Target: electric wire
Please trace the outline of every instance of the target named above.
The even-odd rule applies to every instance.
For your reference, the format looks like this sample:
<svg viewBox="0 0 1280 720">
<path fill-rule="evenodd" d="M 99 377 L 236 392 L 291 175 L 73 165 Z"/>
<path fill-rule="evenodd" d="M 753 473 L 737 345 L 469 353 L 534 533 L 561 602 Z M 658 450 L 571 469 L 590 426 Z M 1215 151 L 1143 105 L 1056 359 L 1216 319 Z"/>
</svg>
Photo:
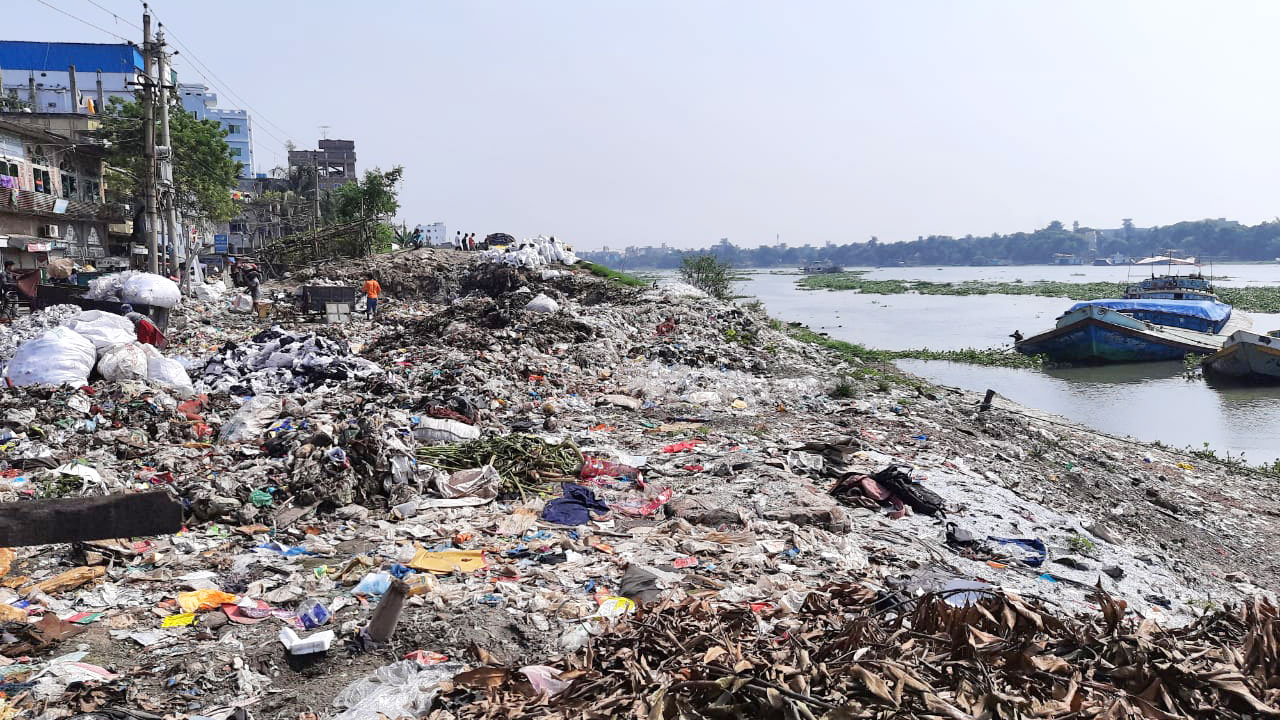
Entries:
<svg viewBox="0 0 1280 720">
<path fill-rule="evenodd" d="M 57 12 L 73 19 L 81 23 L 129 43 L 132 43 L 128 38 L 106 29 L 52 4 L 46 0 L 37 0 L 35 1 Z"/>
</svg>

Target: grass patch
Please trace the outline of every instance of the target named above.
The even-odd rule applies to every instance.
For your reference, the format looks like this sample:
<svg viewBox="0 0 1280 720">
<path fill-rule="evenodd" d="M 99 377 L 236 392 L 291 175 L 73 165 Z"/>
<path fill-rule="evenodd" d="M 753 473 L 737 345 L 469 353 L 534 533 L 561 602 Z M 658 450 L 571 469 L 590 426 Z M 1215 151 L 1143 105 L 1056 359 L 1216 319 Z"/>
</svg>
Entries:
<svg viewBox="0 0 1280 720">
<path fill-rule="evenodd" d="M 962 350 L 937 350 L 921 349 L 892 351 L 872 349 L 862 345 L 833 339 L 801 326 L 791 326 L 789 332 L 795 339 L 823 347 L 833 351 L 848 360 L 854 360 L 865 363 L 887 363 L 901 359 L 941 360 L 993 367 L 1028 368 L 1042 368 L 1045 360 L 1040 356 L 1029 356 L 1018 353 L 995 350 L 966 349 Z"/>
<path fill-rule="evenodd" d="M 861 276 L 863 271 L 805 276 L 797 281 L 799 288 L 811 290 L 855 290 L 863 293 L 892 295 L 912 292 L 928 295 L 945 295 L 960 296 L 997 294 L 1060 297 L 1081 301 L 1122 297 L 1130 283 L 1101 282 L 1075 283 L 1053 281 L 1011 282 L 968 281 L 957 283 L 897 280 L 868 280 Z M 1215 290 L 1221 300 L 1242 311 L 1253 312 L 1280 313 L 1280 287 L 1226 287 Z"/>
<path fill-rule="evenodd" d="M 599 264 L 586 261 L 579 261 L 578 265 L 587 270 L 596 276 L 608 279 L 629 287 L 643 287 L 651 283 L 639 277 L 618 271 Z"/>
</svg>

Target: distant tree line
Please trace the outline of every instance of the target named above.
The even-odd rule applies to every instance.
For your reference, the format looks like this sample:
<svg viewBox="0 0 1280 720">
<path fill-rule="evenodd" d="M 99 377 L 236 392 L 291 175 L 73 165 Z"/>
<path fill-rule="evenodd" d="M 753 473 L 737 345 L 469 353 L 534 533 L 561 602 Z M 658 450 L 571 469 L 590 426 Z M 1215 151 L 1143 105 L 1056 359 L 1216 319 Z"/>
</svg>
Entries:
<svg viewBox="0 0 1280 720">
<path fill-rule="evenodd" d="M 933 235 L 906 242 L 882 242 L 873 236 L 868 242 L 814 246 L 769 245 L 742 249 L 725 239 L 705 249 L 683 251 L 661 248 L 643 248 L 627 253 L 612 251 L 586 251 L 579 254 L 592 261 L 616 268 L 679 268 L 684 255 L 709 253 L 735 267 L 799 266 L 814 260 L 830 260 L 843 266 L 1041 264 L 1050 263 L 1056 253 L 1089 258 L 1089 228 L 1068 229 L 1056 220 L 1039 230 L 1001 235 L 953 237 Z M 1217 260 L 1273 260 L 1280 257 L 1280 217 L 1275 221 L 1249 226 L 1233 221 L 1211 219 L 1182 222 L 1163 227 L 1137 228 L 1127 221 L 1121 229 L 1098 231 L 1097 257 L 1109 257 L 1117 253 L 1138 259 L 1171 249 L 1190 255 Z"/>
</svg>

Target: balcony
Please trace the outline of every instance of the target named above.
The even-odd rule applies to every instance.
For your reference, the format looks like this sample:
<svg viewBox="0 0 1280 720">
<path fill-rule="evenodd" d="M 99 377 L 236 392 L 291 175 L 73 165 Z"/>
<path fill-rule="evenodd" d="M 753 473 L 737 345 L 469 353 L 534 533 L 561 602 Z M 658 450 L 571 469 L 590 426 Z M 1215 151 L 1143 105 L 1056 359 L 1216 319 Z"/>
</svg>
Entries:
<svg viewBox="0 0 1280 720">
<path fill-rule="evenodd" d="M 66 200 L 47 194 L 26 190 L 0 189 L 0 211 L 60 217 L 82 220 L 122 221 L 124 217 L 123 205 L 95 203 L 72 199 Z"/>
</svg>

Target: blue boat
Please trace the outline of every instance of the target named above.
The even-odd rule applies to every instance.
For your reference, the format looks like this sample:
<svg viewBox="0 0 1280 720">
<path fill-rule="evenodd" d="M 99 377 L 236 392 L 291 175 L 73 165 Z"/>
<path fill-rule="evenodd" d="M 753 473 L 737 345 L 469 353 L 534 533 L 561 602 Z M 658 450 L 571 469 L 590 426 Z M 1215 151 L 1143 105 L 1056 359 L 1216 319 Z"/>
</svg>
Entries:
<svg viewBox="0 0 1280 720">
<path fill-rule="evenodd" d="M 1150 278 L 1127 288 L 1124 299 L 1106 299 L 1077 303 L 1057 319 L 1055 329 L 1024 339 L 1016 335 L 1015 349 L 1023 354 L 1044 355 L 1056 362 L 1091 364 L 1176 360 L 1188 354 L 1213 354 L 1221 348 L 1226 338 L 1220 334 L 1232 319 L 1232 307 L 1218 300 L 1209 281 L 1199 274 L 1183 276 L 1168 275 Z"/>
<path fill-rule="evenodd" d="M 1221 347 L 1223 339 L 1220 335 L 1158 325 L 1109 308 L 1097 303 L 1080 303 L 1058 319 L 1057 327 L 1049 331 L 1017 342 L 1015 346 L 1018 352 L 1029 355 L 1044 355 L 1055 362 L 1078 364 L 1097 364 L 1173 360 L 1181 359 L 1187 354 L 1212 354 Z"/>
</svg>

